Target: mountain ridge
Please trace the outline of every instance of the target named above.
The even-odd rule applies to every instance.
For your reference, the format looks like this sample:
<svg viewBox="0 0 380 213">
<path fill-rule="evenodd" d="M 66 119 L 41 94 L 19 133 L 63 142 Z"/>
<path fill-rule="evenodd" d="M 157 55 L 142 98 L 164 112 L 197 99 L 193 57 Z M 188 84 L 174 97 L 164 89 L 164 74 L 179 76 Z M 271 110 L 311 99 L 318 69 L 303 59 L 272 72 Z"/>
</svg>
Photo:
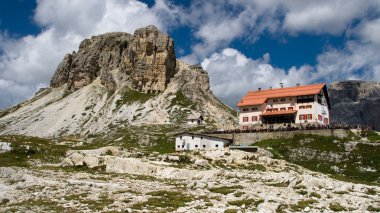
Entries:
<svg viewBox="0 0 380 213">
<path fill-rule="evenodd" d="M 73 135 L 83 137 L 109 131 L 111 126 L 124 127 L 129 125 L 160 124 L 174 124 L 185 127 L 184 121 L 189 114 L 202 114 L 208 127 L 217 128 L 233 128 L 236 124 L 234 111 L 216 98 L 210 89 L 208 74 L 199 66 L 190 65 L 175 59 L 174 44 L 172 39 L 159 31 L 153 25 L 136 30 L 133 36 L 126 33 L 109 33 L 93 37 L 82 41 L 78 52 L 67 54 L 59 65 L 51 81 L 51 87 L 41 90 L 32 98 L 20 104 L 0 112 L 0 134 L 20 134 L 41 137 L 57 137 Z"/>
</svg>

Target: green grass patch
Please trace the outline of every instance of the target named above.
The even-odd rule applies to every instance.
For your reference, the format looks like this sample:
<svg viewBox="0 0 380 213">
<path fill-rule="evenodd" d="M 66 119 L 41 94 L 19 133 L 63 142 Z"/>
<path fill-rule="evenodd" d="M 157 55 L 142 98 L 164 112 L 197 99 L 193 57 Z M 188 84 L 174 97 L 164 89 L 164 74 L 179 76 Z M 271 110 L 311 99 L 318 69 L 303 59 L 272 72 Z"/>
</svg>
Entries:
<svg viewBox="0 0 380 213">
<path fill-rule="evenodd" d="M 378 179 L 380 175 L 380 146 L 376 146 L 369 144 L 365 144 L 361 143 L 357 144 L 355 148 L 347 155 L 344 144 L 348 139 L 341 139 L 333 137 L 310 135 L 296 135 L 292 138 L 285 138 L 264 140 L 254 144 L 272 152 L 274 158 L 283 159 L 302 166 L 311 170 L 332 175 L 332 177 L 348 181 L 356 181 L 368 184 L 379 184 Z M 372 168 L 373 171 L 364 169 L 362 168 Z M 339 168 L 337 170 L 333 168 Z"/>
<path fill-rule="evenodd" d="M 380 135 L 377 133 L 373 131 L 369 131 L 365 132 L 365 137 L 366 135 L 367 139 L 373 142 L 380 142 Z"/>
<path fill-rule="evenodd" d="M 329 206 L 330 210 L 335 211 L 335 212 L 338 211 L 346 211 L 346 209 L 338 203 L 331 203 Z"/>
<path fill-rule="evenodd" d="M 238 211 L 238 209 L 228 209 L 224 210 L 224 213 L 237 213 Z"/>
<path fill-rule="evenodd" d="M 243 200 L 239 200 L 229 201 L 228 204 L 230 205 L 237 206 L 241 207 L 239 206 L 245 205 L 247 207 L 252 205 L 256 206 L 255 207 L 264 202 L 264 200 L 260 200 L 248 199 L 241 199 Z"/>
<path fill-rule="evenodd" d="M 234 194 L 235 197 L 240 197 L 246 193 L 242 192 L 237 192 L 235 193 Z"/>
<path fill-rule="evenodd" d="M 226 195 L 234 192 L 238 189 L 243 189 L 243 187 L 239 185 L 235 185 L 233 186 L 228 186 L 218 187 L 210 188 L 209 191 L 211 192 L 218 193 Z"/>
<path fill-rule="evenodd" d="M 157 210 L 157 208 L 161 208 L 166 210 L 168 211 L 172 211 L 178 208 L 187 205 L 185 204 L 194 200 L 190 197 L 180 192 L 176 191 L 168 191 L 162 190 L 160 191 L 156 191 L 147 193 L 146 195 L 148 195 L 152 196 L 147 201 L 139 203 L 134 204 L 132 207 L 134 209 L 142 209 Z"/>
<path fill-rule="evenodd" d="M 176 97 L 171 100 L 171 103 L 169 107 L 170 108 L 177 105 L 178 106 L 184 107 L 192 109 L 194 109 L 196 108 L 196 104 L 188 98 L 187 98 L 180 90 L 176 92 L 175 96 Z"/>
<path fill-rule="evenodd" d="M 268 186 L 281 187 L 288 187 L 289 186 L 289 182 L 281 182 L 277 183 L 273 183 L 267 184 Z"/>
<path fill-rule="evenodd" d="M 308 188 L 304 185 L 297 185 L 292 188 L 297 190 L 298 189 L 304 189 Z"/>
<path fill-rule="evenodd" d="M 308 200 L 303 200 L 299 201 L 296 205 L 292 205 L 291 208 L 294 211 L 301 211 L 307 207 L 315 203 L 317 203 L 317 200 L 313 199 L 306 199 Z"/>
<path fill-rule="evenodd" d="M 321 198 L 321 195 L 315 192 L 311 192 L 310 195 L 310 197 Z"/>
<path fill-rule="evenodd" d="M 380 212 L 380 207 L 375 207 L 371 205 L 367 207 L 367 210 L 371 212 Z"/>
<path fill-rule="evenodd" d="M 144 93 L 136 91 L 131 89 L 127 89 L 123 94 L 121 98 L 120 99 L 116 101 L 116 108 L 118 108 L 123 105 L 126 104 L 130 104 L 135 102 L 144 103 L 150 99 L 156 96 L 158 94 L 152 93 Z"/>
<path fill-rule="evenodd" d="M 28 210 L 30 210 L 26 212 L 33 211 L 31 212 L 38 210 L 38 211 L 47 212 L 64 212 L 71 209 L 66 209 L 58 204 L 57 202 L 52 201 L 49 199 L 29 199 L 18 203 L 14 203 L 8 206 L 11 207 L 15 207 L 14 210 L 10 209 L 7 211 L 12 212 L 22 212 Z M 25 210 L 20 210 L 23 209 Z"/>
<path fill-rule="evenodd" d="M 29 165 L 27 161 L 35 160 L 39 160 L 46 163 L 56 163 L 60 162 L 68 148 L 68 145 L 58 145 L 57 143 L 50 140 L 41 138 L 24 136 L 16 135 L 0 135 L 0 141 L 7 142 L 11 144 L 12 150 L 8 152 L 0 153 L 0 167 L 5 167 L 14 166 L 25 167 Z"/>
</svg>

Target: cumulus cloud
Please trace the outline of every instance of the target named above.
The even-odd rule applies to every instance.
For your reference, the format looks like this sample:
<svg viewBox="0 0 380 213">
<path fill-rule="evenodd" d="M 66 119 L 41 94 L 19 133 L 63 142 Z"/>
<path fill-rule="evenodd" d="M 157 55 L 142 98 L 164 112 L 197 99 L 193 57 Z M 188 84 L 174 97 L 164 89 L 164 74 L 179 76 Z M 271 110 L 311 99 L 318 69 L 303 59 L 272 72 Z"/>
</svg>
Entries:
<svg viewBox="0 0 380 213">
<path fill-rule="evenodd" d="M 316 66 L 317 72 L 313 74 L 313 79 L 321 79 L 329 82 L 333 81 L 346 80 L 344 79 L 353 80 L 359 79 L 368 80 L 375 80 L 380 81 L 380 77 L 379 72 L 380 63 L 378 51 L 378 47 L 376 45 L 363 43 L 358 41 L 348 41 L 343 49 L 330 49 L 321 54 L 317 58 L 318 62 Z"/>
<path fill-rule="evenodd" d="M 11 37 L 4 33 L 0 37 L 0 77 L 2 88 L 4 88 L 8 85 L 15 89 L 1 89 L 0 108 L 19 102 L 32 95 L 38 88 L 47 86 L 49 81 L 55 70 L 58 64 L 63 58 L 66 53 L 71 52 L 77 49 L 81 40 L 94 35 L 112 31 L 122 31 L 132 33 L 135 29 L 149 25 L 154 24 L 163 31 L 166 31 L 170 24 L 176 23 L 176 9 L 172 5 L 163 0 L 157 1 L 155 5 L 150 8 L 145 4 L 135 0 L 111 0 L 107 1 L 97 0 L 80 1 L 60 0 L 53 1 L 45 0 L 37 0 L 38 5 L 35 11 L 34 19 L 37 24 L 42 27 L 41 33 L 34 35 L 30 35 L 17 39 Z"/>
<path fill-rule="evenodd" d="M 201 64 L 204 69 L 208 71 L 213 92 L 229 105 L 233 107 L 246 92 L 250 90 L 256 90 L 259 88 L 279 87 L 279 82 L 284 83 L 284 86 L 293 86 L 299 83 L 305 84 L 311 81 L 310 77 L 314 68 L 307 65 L 305 65 L 299 68 L 293 67 L 287 71 L 283 69 L 277 68 L 270 65 L 270 58 L 269 54 L 265 54 L 262 58 L 256 59 L 247 58 L 244 54 L 235 49 L 227 48 L 218 53 L 215 53 L 210 57 L 203 60 Z"/>
<path fill-rule="evenodd" d="M 339 49 L 331 48 L 317 56 L 317 65 L 311 66 L 306 64 L 300 67 L 292 67 L 287 70 L 275 67 L 270 64 L 270 57 L 268 53 L 264 54 L 262 58 L 254 59 L 246 57 L 244 54 L 235 49 L 229 48 L 224 49 L 220 52 L 212 54 L 211 57 L 204 59 L 201 64 L 209 74 L 212 89 L 216 96 L 220 97 L 224 102 L 233 107 L 247 91 L 254 90 L 261 88 L 266 89 L 270 87 L 274 88 L 279 87 L 279 82 L 281 82 L 286 86 L 294 86 L 298 83 L 302 84 L 321 83 L 329 83 L 342 80 L 357 80 L 359 79 L 380 81 L 380 61 L 378 55 L 378 47 L 370 44 L 366 44 L 355 41 L 349 41 L 343 49 Z"/>
<path fill-rule="evenodd" d="M 361 37 L 363 41 L 375 44 L 380 46 L 380 18 L 377 19 L 369 21 L 364 21 L 362 25 L 359 28 L 359 33 L 358 33 Z"/>
<path fill-rule="evenodd" d="M 288 33 L 295 35 L 300 33 L 327 34 L 337 35 L 345 32 L 351 28 L 355 21 L 368 18 L 368 14 L 380 12 L 380 2 L 377 0 L 369 0 L 365 1 L 357 0 L 323 0 L 319 1 L 307 0 L 284 1 L 278 0 L 226 0 L 222 1 L 217 0 L 197 1 L 189 8 L 181 10 L 181 19 L 182 23 L 190 25 L 194 28 L 194 36 L 200 41 L 193 45 L 191 53 L 181 59 L 191 63 L 196 63 L 212 53 L 227 47 L 233 41 L 237 39 L 244 39 L 253 42 L 265 33 Z"/>
</svg>

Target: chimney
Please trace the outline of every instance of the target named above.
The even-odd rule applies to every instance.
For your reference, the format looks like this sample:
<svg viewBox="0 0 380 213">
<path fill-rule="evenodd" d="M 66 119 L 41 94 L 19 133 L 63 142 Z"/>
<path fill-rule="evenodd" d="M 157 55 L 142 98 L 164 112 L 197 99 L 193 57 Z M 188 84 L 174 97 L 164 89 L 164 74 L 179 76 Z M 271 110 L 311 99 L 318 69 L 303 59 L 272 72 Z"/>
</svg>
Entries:
<svg viewBox="0 0 380 213">
<path fill-rule="evenodd" d="M 297 83 L 296 86 L 299 87 L 300 85 L 300 83 Z"/>
<path fill-rule="evenodd" d="M 272 87 L 272 86 L 270 86 L 269 88 L 271 91 Z"/>
<path fill-rule="evenodd" d="M 258 88 L 258 91 L 261 91 L 261 88 Z"/>
<path fill-rule="evenodd" d="M 283 82 L 279 82 L 281 88 L 283 88 Z"/>
</svg>

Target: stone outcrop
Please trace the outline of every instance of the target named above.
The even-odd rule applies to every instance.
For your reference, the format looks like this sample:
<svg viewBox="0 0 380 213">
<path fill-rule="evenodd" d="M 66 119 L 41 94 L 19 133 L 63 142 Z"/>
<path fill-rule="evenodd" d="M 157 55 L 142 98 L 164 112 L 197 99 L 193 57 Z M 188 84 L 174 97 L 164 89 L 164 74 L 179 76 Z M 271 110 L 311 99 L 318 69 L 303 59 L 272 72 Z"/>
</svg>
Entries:
<svg viewBox="0 0 380 213">
<path fill-rule="evenodd" d="M 122 86 L 127 86 L 133 89 L 144 92 L 156 92 L 163 91 L 175 73 L 176 63 L 173 40 L 167 35 L 161 32 L 155 26 L 149 26 L 135 31 L 134 35 L 119 32 L 113 33 L 108 33 L 87 39 L 81 42 L 78 52 L 67 54 L 59 65 L 51 81 L 51 87 L 59 87 L 68 83 L 68 89 L 74 91 L 92 83 L 96 78 L 100 77 L 101 83 L 111 90 L 114 90 Z"/>
<path fill-rule="evenodd" d="M 376 82 L 366 81 L 344 81 L 340 82 L 335 82 L 330 85 L 328 90 L 332 109 L 330 111 L 332 123 L 339 123 L 353 125 L 368 125 L 375 128 L 375 129 L 380 130 L 380 113 L 378 112 L 378 108 L 380 105 L 380 83 Z"/>
</svg>

